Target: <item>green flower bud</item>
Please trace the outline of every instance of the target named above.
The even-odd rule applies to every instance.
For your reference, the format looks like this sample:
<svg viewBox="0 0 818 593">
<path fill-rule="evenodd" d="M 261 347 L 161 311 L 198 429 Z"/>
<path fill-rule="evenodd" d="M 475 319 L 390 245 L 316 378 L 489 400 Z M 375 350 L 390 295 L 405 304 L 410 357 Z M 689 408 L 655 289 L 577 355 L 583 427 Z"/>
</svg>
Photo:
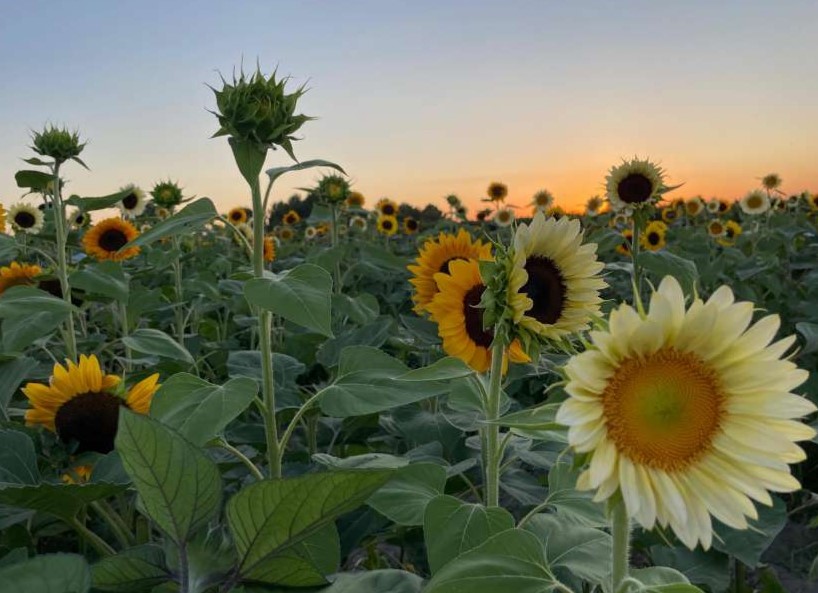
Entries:
<svg viewBox="0 0 818 593">
<path fill-rule="evenodd" d="M 157 183 L 151 191 L 151 195 L 156 206 L 163 208 L 170 209 L 179 204 L 183 199 L 182 191 L 176 182 L 169 181 Z"/>
<path fill-rule="evenodd" d="M 319 200 L 325 203 L 336 204 L 344 202 L 350 193 L 350 184 L 344 177 L 335 174 L 331 174 L 323 177 L 319 182 L 316 193 Z"/>
<path fill-rule="evenodd" d="M 281 147 L 295 160 L 291 142 L 298 139 L 292 135 L 306 122 L 314 118 L 301 114 L 295 115 L 296 103 L 305 91 L 303 86 L 289 94 L 285 93 L 286 78 L 277 81 L 275 71 L 268 79 L 258 71 L 248 78 L 242 71 L 238 79 L 234 75 L 232 84 L 222 79 L 224 84 L 221 90 L 212 89 L 215 93 L 218 111 L 213 113 L 218 117 L 220 127 L 213 137 L 228 135 L 235 141 L 251 144 L 256 150 L 266 152 L 267 148 Z"/>
<path fill-rule="evenodd" d="M 33 145 L 31 148 L 40 155 L 51 157 L 58 163 L 66 162 L 66 160 L 73 159 L 84 165 L 78 158 L 86 143 L 80 143 L 78 132 L 69 132 L 66 128 L 60 129 L 53 126 L 48 126 L 41 132 L 35 132 L 33 136 Z"/>
</svg>

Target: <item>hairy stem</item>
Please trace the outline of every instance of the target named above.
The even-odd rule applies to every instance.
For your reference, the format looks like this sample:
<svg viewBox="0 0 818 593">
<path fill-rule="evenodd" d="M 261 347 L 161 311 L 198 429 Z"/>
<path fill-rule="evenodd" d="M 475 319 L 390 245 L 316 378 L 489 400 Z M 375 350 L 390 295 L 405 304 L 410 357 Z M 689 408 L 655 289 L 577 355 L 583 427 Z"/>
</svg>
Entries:
<svg viewBox="0 0 818 593">
<path fill-rule="evenodd" d="M 486 436 L 485 440 L 486 448 L 484 456 L 485 466 L 484 470 L 485 476 L 485 501 L 487 507 L 494 507 L 499 506 L 499 491 L 500 465 L 502 454 L 499 444 L 499 427 L 496 423 L 500 415 L 501 387 L 504 347 L 502 340 L 496 339 L 491 350 L 491 364 L 489 380 L 489 388 L 485 404 L 485 413 L 488 424 L 485 429 Z"/>
<path fill-rule="evenodd" d="M 630 539 L 630 520 L 623 500 L 619 496 L 616 501 L 611 503 L 609 510 L 611 519 L 612 551 L 612 584 L 611 591 L 617 592 L 629 575 Z"/>
<path fill-rule="evenodd" d="M 52 195 L 57 257 L 57 272 L 60 283 L 63 299 L 72 306 L 71 291 L 68 275 L 67 248 L 67 233 L 65 215 L 65 207 L 61 198 L 60 177 L 59 178 L 60 162 L 55 162 L 53 169 L 53 191 Z M 76 363 L 77 360 L 77 348 L 73 312 L 69 312 L 66 323 L 65 344 L 67 356 Z"/>
</svg>

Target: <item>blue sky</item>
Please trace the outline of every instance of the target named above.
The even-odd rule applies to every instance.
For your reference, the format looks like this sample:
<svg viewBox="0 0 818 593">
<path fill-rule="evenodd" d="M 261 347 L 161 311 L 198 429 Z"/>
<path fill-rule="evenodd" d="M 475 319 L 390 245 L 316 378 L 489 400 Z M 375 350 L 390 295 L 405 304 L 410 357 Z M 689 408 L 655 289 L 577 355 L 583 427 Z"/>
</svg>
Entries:
<svg viewBox="0 0 818 593">
<path fill-rule="evenodd" d="M 818 2 L 544 2 L 390 1 L 305 2 L 7 2 L 0 26 L 0 139 L 0 201 L 8 205 L 20 197 L 12 176 L 29 152 L 29 130 L 49 121 L 78 129 L 90 141 L 83 156 L 93 171 L 69 168 L 70 190 L 85 195 L 102 195 L 132 181 L 145 188 L 166 177 L 180 181 L 188 194 L 212 196 L 222 208 L 247 202 L 246 192 L 224 139 L 208 139 L 217 126 L 208 110 L 214 102 L 206 83 L 215 85 L 243 59 L 247 67 L 274 68 L 311 88 L 302 103 L 304 113 L 320 117 L 303 128 L 304 140 L 295 145 L 298 158 L 324 158 L 341 163 L 371 202 L 383 195 L 416 203 L 439 202 L 451 191 L 474 203 L 493 178 L 509 183 L 512 202 L 523 206 L 537 188 L 548 187 L 564 205 L 572 205 L 600 191 L 607 167 L 633 154 L 659 159 L 683 193 L 737 197 L 757 183 L 756 178 L 773 170 L 782 175 L 786 191 L 818 190 L 818 67 L 814 58 L 818 53 Z M 316 178 L 315 172 L 285 178 L 273 195 L 280 199 Z M 281 152 L 270 155 L 269 166 L 280 165 L 288 159 Z"/>
</svg>

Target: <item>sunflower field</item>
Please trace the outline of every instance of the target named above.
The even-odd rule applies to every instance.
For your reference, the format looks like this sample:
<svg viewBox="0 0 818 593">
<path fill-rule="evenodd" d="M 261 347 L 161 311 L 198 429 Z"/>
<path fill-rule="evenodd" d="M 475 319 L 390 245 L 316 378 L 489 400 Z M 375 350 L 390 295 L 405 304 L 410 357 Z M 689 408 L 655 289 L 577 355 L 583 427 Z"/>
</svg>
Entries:
<svg viewBox="0 0 818 593">
<path fill-rule="evenodd" d="M 546 189 L 520 204 L 500 181 L 488 184 L 482 210 L 471 214 L 455 194 L 445 198 L 445 211 L 366 197 L 356 190 L 342 165 L 329 160 L 297 161 L 295 142 L 311 118 L 297 109 L 304 88 L 287 88 L 287 80 L 257 73 L 236 75 L 214 91 L 215 141 L 229 149 L 247 189 L 246 202 L 220 214 L 209 197 L 188 196 L 175 180 L 158 180 L 148 192 L 132 184 L 100 198 L 75 195 L 63 177 L 74 167 L 85 167 L 81 134 L 51 125 L 33 134 L 32 150 L 15 179 L 23 195 L 0 216 L 0 593 L 172 592 L 195 593 L 318 591 L 329 593 L 569 593 L 808 592 L 818 588 L 818 371 L 818 194 L 785 194 L 781 178 L 770 173 L 740 201 L 679 197 L 685 188 L 667 186 L 664 171 L 648 159 L 628 159 L 610 168 L 604 197 L 591 197 L 583 213 L 565 212 Z M 316 183 L 286 202 L 271 202 L 273 184 L 289 172 L 314 169 Z"/>
</svg>

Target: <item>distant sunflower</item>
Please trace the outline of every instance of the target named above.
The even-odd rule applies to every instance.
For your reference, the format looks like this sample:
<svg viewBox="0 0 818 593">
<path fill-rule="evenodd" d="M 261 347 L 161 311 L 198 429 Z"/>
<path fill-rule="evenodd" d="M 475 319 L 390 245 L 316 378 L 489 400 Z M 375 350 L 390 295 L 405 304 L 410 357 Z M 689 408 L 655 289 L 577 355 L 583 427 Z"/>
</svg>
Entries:
<svg viewBox="0 0 818 593">
<path fill-rule="evenodd" d="M 41 268 L 37 265 L 21 264 L 13 260 L 10 265 L 0 268 L 0 294 L 14 286 L 36 285 L 34 278 L 42 273 Z"/>
<path fill-rule="evenodd" d="M 6 231 L 6 211 L 3 205 L 1 203 L 0 206 L 0 233 L 5 233 Z"/>
<path fill-rule="evenodd" d="M 158 182 L 151 191 L 151 195 L 156 206 L 165 208 L 169 210 L 183 201 L 183 196 L 182 190 L 177 183 L 170 181 Z"/>
<path fill-rule="evenodd" d="M 782 180 L 780 176 L 776 173 L 770 173 L 761 178 L 762 185 L 766 190 L 771 191 L 777 190 L 781 186 Z"/>
<path fill-rule="evenodd" d="M 613 210 L 621 210 L 627 208 L 635 208 L 654 203 L 661 197 L 664 186 L 664 173 L 661 167 L 648 160 L 633 159 L 612 167 L 606 179 L 606 187 L 608 200 Z"/>
<path fill-rule="evenodd" d="M 162 207 L 156 207 L 155 212 L 156 216 L 161 220 L 167 219 L 170 215 L 170 211 L 166 208 Z"/>
<path fill-rule="evenodd" d="M 406 234 L 416 234 L 419 230 L 419 224 L 417 220 L 410 217 L 408 217 L 403 219 L 403 232 Z"/>
<path fill-rule="evenodd" d="M 488 185 L 487 191 L 487 195 L 489 200 L 495 202 L 499 202 L 504 201 L 508 194 L 508 188 L 505 184 L 498 182 L 493 182 Z"/>
<path fill-rule="evenodd" d="M 579 220 L 546 218 L 542 213 L 537 213 L 530 225 L 521 224 L 515 233 L 513 269 L 509 279 L 509 303 L 514 313 L 512 321 L 543 337 L 554 339 L 586 329 L 592 318 L 598 314 L 601 301 L 598 292 L 608 286 L 599 275 L 605 265 L 596 259 L 597 244 L 584 242 Z"/>
<path fill-rule="evenodd" d="M 283 224 L 290 226 L 297 224 L 301 221 L 301 217 L 296 210 L 292 209 L 285 213 L 282 219 Z"/>
<path fill-rule="evenodd" d="M 665 223 L 670 224 L 677 220 L 679 216 L 679 210 L 673 206 L 668 206 L 670 207 L 663 208 L 661 212 L 662 219 Z"/>
<path fill-rule="evenodd" d="M 500 227 L 507 227 L 511 225 L 515 219 L 515 214 L 512 208 L 505 207 L 497 210 L 492 219 L 495 224 Z"/>
<path fill-rule="evenodd" d="M 812 210 L 818 210 L 818 193 L 812 193 L 807 191 L 803 194 L 807 203 Z"/>
<path fill-rule="evenodd" d="M 617 253 L 626 256 L 631 256 L 631 249 L 633 238 L 633 231 L 630 229 L 624 229 L 621 233 L 622 241 L 616 248 Z"/>
<path fill-rule="evenodd" d="M 88 482 L 93 472 L 93 466 L 89 465 L 80 465 L 71 468 L 60 477 L 61 481 L 66 484 L 82 484 Z"/>
<path fill-rule="evenodd" d="M 249 244 L 252 245 L 254 240 L 253 229 L 251 225 L 245 222 L 236 224 L 234 226 Z M 244 245 L 243 241 L 239 238 L 233 233 L 231 233 L 237 245 Z"/>
<path fill-rule="evenodd" d="M 377 229 L 379 233 L 387 236 L 391 236 L 397 233 L 398 227 L 398 222 L 396 216 L 382 215 L 377 218 Z"/>
<path fill-rule="evenodd" d="M 140 414 L 148 414 L 153 396 L 158 388 L 158 374 L 154 374 L 135 385 L 123 396 L 118 388 L 122 378 L 115 375 L 104 375 L 96 355 L 80 355 L 79 365 L 69 360 L 65 366 L 55 363 L 49 385 L 29 382 L 22 390 L 32 406 L 25 413 L 26 424 L 30 426 L 40 425 L 57 434 L 63 442 L 77 441 L 79 446 L 78 452 L 94 451 L 105 454 L 113 450 L 120 408 L 124 406 Z"/>
<path fill-rule="evenodd" d="M 141 189 L 133 185 L 131 185 L 121 188 L 121 191 L 130 191 L 117 205 L 123 216 L 136 217 L 141 215 L 144 211 L 147 204 L 145 194 Z"/>
<path fill-rule="evenodd" d="M 721 201 L 717 199 L 713 198 L 708 201 L 706 205 L 707 210 L 712 214 L 716 214 L 720 213 L 721 209 Z"/>
<path fill-rule="evenodd" d="M 572 357 L 564 368 L 568 381 L 564 389 L 569 396 L 556 413 L 556 421 L 569 427 L 568 442 L 577 453 L 586 454 L 590 465 L 578 478 L 578 490 L 595 490 L 598 503 L 620 494 L 629 515 L 648 530 L 656 525 L 669 526 L 686 546 L 710 548 L 713 534 L 711 515 L 733 529 L 748 529 L 748 519 L 758 516 L 753 500 L 770 507 L 773 501 L 768 492 L 791 492 L 801 488 L 787 466 L 807 458 L 796 442 L 814 438 L 815 430 L 796 420 L 817 410 L 810 401 L 791 392 L 809 378 L 809 372 L 800 369 L 784 355 L 795 342 L 795 335 L 773 342 L 781 322 L 777 314 L 764 317 L 752 325 L 754 304 L 736 301 L 730 287 L 722 286 L 706 302 L 696 297 L 688 309 L 679 282 L 668 275 L 651 298 L 647 315 L 625 304 L 611 312 L 607 330 L 591 332 L 592 347 Z"/>
<path fill-rule="evenodd" d="M 365 218 L 361 216 L 352 216 L 349 221 L 349 227 L 355 231 L 364 232 L 367 228 L 367 222 Z"/>
<path fill-rule="evenodd" d="M 140 251 L 140 247 L 130 247 L 120 251 L 121 248 L 134 239 L 139 236 L 139 232 L 130 222 L 117 218 L 108 218 L 98 223 L 85 233 L 82 241 L 85 252 L 99 260 L 123 261 L 137 256 Z"/>
<path fill-rule="evenodd" d="M 265 262 L 272 262 L 275 258 L 275 239 L 271 236 L 265 236 L 263 242 L 263 258 Z"/>
<path fill-rule="evenodd" d="M 543 189 L 536 192 L 533 197 L 531 204 L 536 210 L 546 212 L 549 208 L 553 206 L 555 199 L 552 193 L 545 189 Z"/>
<path fill-rule="evenodd" d="M 376 209 L 381 215 L 386 216 L 396 216 L 398 211 L 398 207 L 395 202 L 387 198 L 381 198 L 376 205 Z"/>
<path fill-rule="evenodd" d="M 718 213 L 722 214 L 726 214 L 732 209 L 733 203 L 719 198 L 718 203 Z"/>
<path fill-rule="evenodd" d="M 283 241 L 291 241 L 294 237 L 294 232 L 291 228 L 287 227 L 282 227 L 278 233 L 278 237 Z"/>
<path fill-rule="evenodd" d="M 480 275 L 478 260 L 471 259 L 467 261 L 459 260 L 451 261 L 448 267 L 449 273 L 437 273 L 434 278 L 438 286 L 438 291 L 426 308 L 438 326 L 438 332 L 443 341 L 443 348 L 446 353 L 460 359 L 478 372 L 486 372 L 491 364 L 491 347 L 494 337 L 493 329 L 483 329 L 483 309 L 478 306 L 486 288 Z M 530 362 L 529 358 L 522 349 L 517 340 L 509 346 L 508 357 L 514 362 Z"/>
<path fill-rule="evenodd" d="M 612 228 L 630 227 L 630 219 L 628 216 L 618 213 L 610 218 L 609 225 Z"/>
<path fill-rule="evenodd" d="M 12 228 L 18 233 L 37 234 L 42 230 L 44 223 L 44 215 L 42 211 L 35 206 L 25 203 L 20 202 L 11 206 L 9 210 L 9 217 Z"/>
<path fill-rule="evenodd" d="M 471 235 L 464 229 L 460 229 L 456 235 L 442 232 L 435 238 L 428 238 L 421 247 L 414 264 L 408 266 L 408 270 L 414 275 L 409 281 L 415 287 L 412 297 L 414 304 L 414 312 L 422 314 L 438 290 L 434 277 L 436 273 L 449 273 L 451 263 L 460 260 L 466 261 L 471 259 L 480 260 L 491 260 L 491 244 L 472 239 Z"/>
<path fill-rule="evenodd" d="M 324 236 L 329 232 L 330 228 L 330 223 L 325 221 L 316 224 L 316 230 L 319 236 Z"/>
<path fill-rule="evenodd" d="M 90 214 L 82 210 L 78 210 L 72 214 L 70 218 L 70 223 L 71 227 L 77 230 L 83 229 L 89 226 L 91 221 Z"/>
<path fill-rule="evenodd" d="M 731 246 L 735 244 L 736 239 L 742 232 L 742 228 L 740 224 L 731 220 L 725 224 L 724 234 L 716 241 L 723 246 Z"/>
<path fill-rule="evenodd" d="M 754 215 L 765 213 L 771 208 L 771 201 L 768 195 L 764 192 L 757 190 L 753 190 L 747 194 L 740 200 L 739 204 L 742 210 L 745 214 Z"/>
<path fill-rule="evenodd" d="M 590 216 L 597 216 L 600 212 L 604 203 L 601 197 L 595 194 L 586 201 L 586 214 Z"/>
<path fill-rule="evenodd" d="M 248 222 L 248 214 L 245 208 L 241 207 L 233 207 L 228 213 L 228 219 L 232 224 L 236 225 Z"/>
<path fill-rule="evenodd" d="M 313 226 L 307 226 L 305 230 L 304 235 L 307 240 L 311 240 L 315 238 L 318 234 L 318 233 L 317 229 Z"/>
<path fill-rule="evenodd" d="M 716 238 L 723 236 L 725 232 L 725 225 L 718 219 L 714 219 L 708 223 L 707 229 L 710 236 Z"/>
<path fill-rule="evenodd" d="M 702 199 L 698 197 L 695 197 L 690 199 L 685 202 L 685 211 L 688 217 L 693 218 L 697 217 L 701 214 L 705 207 L 704 203 Z"/>
<path fill-rule="evenodd" d="M 640 238 L 640 245 L 641 247 L 650 251 L 658 251 L 666 246 L 666 240 L 667 226 L 661 221 L 652 221 L 647 226 Z"/>
<path fill-rule="evenodd" d="M 365 198 L 362 193 L 355 191 L 351 191 L 346 198 L 345 203 L 348 208 L 362 208 L 365 203 Z"/>
</svg>

